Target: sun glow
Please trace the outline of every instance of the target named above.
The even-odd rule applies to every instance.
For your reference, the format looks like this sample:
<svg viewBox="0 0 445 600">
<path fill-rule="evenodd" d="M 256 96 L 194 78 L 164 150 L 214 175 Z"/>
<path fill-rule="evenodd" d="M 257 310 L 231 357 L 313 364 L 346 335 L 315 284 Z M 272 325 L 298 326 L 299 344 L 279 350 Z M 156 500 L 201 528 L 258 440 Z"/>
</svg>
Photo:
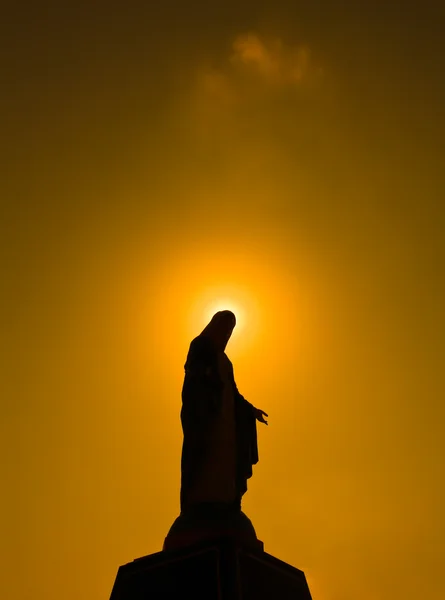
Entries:
<svg viewBox="0 0 445 600">
<path fill-rule="evenodd" d="M 173 263 L 168 256 L 156 280 L 147 278 L 147 297 L 154 288 L 157 292 L 155 315 L 145 315 L 140 328 L 141 354 L 144 365 L 155 343 L 159 359 L 170 365 L 174 361 L 181 363 L 191 341 L 201 333 L 216 312 L 220 310 L 230 310 L 236 315 L 236 324 L 228 345 L 229 356 L 245 369 L 258 369 L 258 364 L 267 359 L 267 368 L 274 368 L 280 354 L 268 352 L 267 348 L 284 347 L 300 348 L 305 357 L 310 355 L 303 325 L 311 320 L 296 278 L 286 278 L 287 266 L 282 254 L 269 248 L 266 256 L 261 253 L 260 244 L 244 239 L 242 246 L 221 250 L 214 240 L 210 240 L 205 250 L 192 247 Z M 279 369 L 283 367 L 283 358 L 281 354 Z M 294 331 L 294 336 L 289 337 L 289 330 Z M 154 341 L 147 347 L 147 339 Z"/>
<path fill-rule="evenodd" d="M 252 294 L 242 293 L 241 289 L 230 285 L 231 289 L 221 290 L 214 290 L 210 288 L 204 292 L 202 296 L 197 299 L 195 306 L 194 316 L 193 320 L 198 324 L 199 323 L 197 334 L 207 325 L 215 313 L 222 310 L 230 310 L 235 314 L 236 320 L 236 325 L 233 331 L 229 344 L 232 351 L 249 346 L 257 335 L 257 330 L 259 321 L 257 313 L 258 308 L 253 300 Z"/>
<path fill-rule="evenodd" d="M 236 328 L 241 329 L 244 321 L 244 311 L 242 307 L 229 299 L 219 300 L 217 299 L 207 307 L 206 306 L 205 317 L 207 321 L 210 321 L 213 316 L 216 312 L 225 310 L 229 310 L 235 314 L 236 318 Z"/>
<path fill-rule="evenodd" d="M 204 328 L 216 312 L 223 310 L 230 310 L 236 315 L 236 326 L 234 330 L 234 336 L 242 332 L 249 323 L 249 314 L 253 317 L 255 312 L 252 300 L 247 293 L 242 291 L 238 286 L 226 286 L 210 287 L 196 299 L 193 320 L 200 329 Z"/>
<path fill-rule="evenodd" d="M 230 310 L 236 315 L 236 324 L 230 342 L 230 348 L 245 349 L 253 343 L 258 336 L 261 322 L 260 307 L 257 296 L 238 279 L 231 282 L 227 281 L 223 283 L 210 283 L 204 288 L 196 289 L 194 301 L 189 305 L 188 322 L 189 336 L 192 338 L 200 333 L 209 322 L 215 313 L 222 310 Z"/>
</svg>

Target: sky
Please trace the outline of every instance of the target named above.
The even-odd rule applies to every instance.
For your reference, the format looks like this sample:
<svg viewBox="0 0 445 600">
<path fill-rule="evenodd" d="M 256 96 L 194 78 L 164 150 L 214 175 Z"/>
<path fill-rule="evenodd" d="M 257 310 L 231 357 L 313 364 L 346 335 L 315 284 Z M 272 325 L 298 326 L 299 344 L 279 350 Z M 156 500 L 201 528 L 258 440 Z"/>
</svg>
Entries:
<svg viewBox="0 0 445 600">
<path fill-rule="evenodd" d="M 445 404 L 445 235 L 445 89 L 444 6 L 427 0 L 402 4 L 375 0 L 328 2 L 175 0 L 74 2 L 68 0 L 6 5 L 2 14 L 0 68 L 1 177 L 0 424 L 2 488 L 0 503 L 0 595 L 10 600 L 107 599 L 119 566 L 159 550 L 179 510 L 181 431 L 179 416 L 183 368 L 189 344 L 219 307 L 235 310 L 239 322 L 227 349 L 241 394 L 269 414 L 269 427 L 258 425 L 260 459 L 242 504 L 267 552 L 305 571 L 314 600 L 445 600 Z"/>
</svg>

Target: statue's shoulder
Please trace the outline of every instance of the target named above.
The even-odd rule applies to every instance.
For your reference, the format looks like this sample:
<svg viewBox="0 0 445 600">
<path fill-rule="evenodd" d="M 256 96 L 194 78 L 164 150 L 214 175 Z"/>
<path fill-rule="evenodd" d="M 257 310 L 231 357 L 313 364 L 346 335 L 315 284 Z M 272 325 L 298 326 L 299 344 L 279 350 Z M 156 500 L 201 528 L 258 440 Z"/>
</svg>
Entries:
<svg viewBox="0 0 445 600">
<path fill-rule="evenodd" d="M 200 354 L 205 353 L 205 354 L 213 352 L 213 348 L 211 343 L 209 339 L 203 336 L 198 336 L 193 339 L 190 345 L 189 353 L 195 353 Z"/>
<path fill-rule="evenodd" d="M 185 365 L 185 369 L 193 369 L 192 365 L 200 364 L 209 366 L 209 365 L 213 364 L 215 356 L 211 343 L 205 337 L 197 336 L 190 344 Z"/>
</svg>

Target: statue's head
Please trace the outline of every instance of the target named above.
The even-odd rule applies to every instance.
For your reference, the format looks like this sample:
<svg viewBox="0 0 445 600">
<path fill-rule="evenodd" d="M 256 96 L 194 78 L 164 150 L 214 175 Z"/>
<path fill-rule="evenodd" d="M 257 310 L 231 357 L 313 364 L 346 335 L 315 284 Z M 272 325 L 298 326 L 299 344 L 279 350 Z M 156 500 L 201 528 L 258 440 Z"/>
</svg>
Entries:
<svg viewBox="0 0 445 600">
<path fill-rule="evenodd" d="M 213 343 L 219 351 L 224 351 L 236 324 L 236 318 L 233 312 L 226 310 L 216 312 L 210 322 L 200 334 L 211 339 Z"/>
</svg>

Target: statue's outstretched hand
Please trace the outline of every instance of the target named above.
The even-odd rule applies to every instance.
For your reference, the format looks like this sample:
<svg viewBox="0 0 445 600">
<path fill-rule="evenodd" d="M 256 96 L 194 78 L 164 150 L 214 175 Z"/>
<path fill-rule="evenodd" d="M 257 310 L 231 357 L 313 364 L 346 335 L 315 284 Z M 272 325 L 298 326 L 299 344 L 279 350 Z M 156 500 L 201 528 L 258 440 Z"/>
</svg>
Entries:
<svg viewBox="0 0 445 600">
<path fill-rule="evenodd" d="M 256 408 L 254 408 L 254 411 L 255 417 L 258 421 L 266 424 L 267 425 L 268 425 L 267 421 L 264 418 L 264 416 L 268 417 L 268 414 L 263 411 L 263 410 Z"/>
</svg>

